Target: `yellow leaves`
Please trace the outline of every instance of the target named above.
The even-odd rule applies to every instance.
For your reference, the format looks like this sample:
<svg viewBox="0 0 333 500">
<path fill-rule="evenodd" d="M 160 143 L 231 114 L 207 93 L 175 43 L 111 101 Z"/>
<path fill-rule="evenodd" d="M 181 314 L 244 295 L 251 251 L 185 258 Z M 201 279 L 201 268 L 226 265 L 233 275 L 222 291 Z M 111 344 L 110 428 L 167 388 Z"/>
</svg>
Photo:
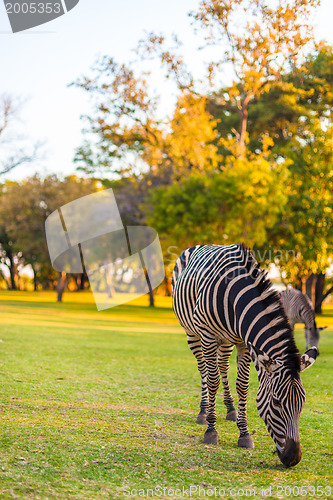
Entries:
<svg viewBox="0 0 333 500">
<path fill-rule="evenodd" d="M 262 150 L 265 157 L 269 150 L 269 148 L 270 148 L 274 146 L 274 143 L 273 138 L 267 135 L 263 135 L 265 136 L 262 136 Z"/>
<path fill-rule="evenodd" d="M 170 125 L 172 131 L 167 138 L 169 156 L 174 160 L 176 168 L 179 172 L 189 170 L 193 172 L 197 171 L 202 172 L 206 172 L 217 167 L 220 159 L 217 153 L 217 148 L 213 143 L 217 134 L 216 129 L 217 121 L 210 115 L 206 109 L 206 99 L 196 97 L 191 94 L 183 94 L 178 100 L 174 115 Z"/>
<path fill-rule="evenodd" d="M 268 2 L 261 2 L 257 0 L 230 0 L 226 3 L 219 0 L 205 0 L 200 2 L 198 11 L 191 15 L 197 20 L 207 32 L 206 39 L 212 44 L 217 45 L 222 41 L 224 55 L 223 62 L 230 63 L 245 92 L 250 92 L 258 97 L 263 92 L 275 81 L 279 80 L 279 76 L 287 64 L 291 61 L 295 64 L 298 60 L 302 59 L 303 52 L 307 45 L 313 38 L 313 32 L 311 24 L 312 10 L 316 7 L 317 2 L 300 2 L 296 0 L 292 2 Z"/>
</svg>

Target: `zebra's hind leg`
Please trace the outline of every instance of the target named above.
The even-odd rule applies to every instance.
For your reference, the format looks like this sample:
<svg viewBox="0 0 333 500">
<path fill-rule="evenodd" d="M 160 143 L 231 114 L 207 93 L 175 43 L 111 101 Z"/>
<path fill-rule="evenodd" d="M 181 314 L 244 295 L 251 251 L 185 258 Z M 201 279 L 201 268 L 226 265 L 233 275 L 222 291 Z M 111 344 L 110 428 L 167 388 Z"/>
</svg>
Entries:
<svg viewBox="0 0 333 500">
<path fill-rule="evenodd" d="M 204 332 L 202 334 L 201 341 L 203 353 L 207 368 L 207 383 L 209 398 L 209 403 L 207 417 L 208 426 L 204 436 L 204 444 L 218 444 L 218 434 L 215 427 L 216 423 L 216 395 L 220 382 L 220 378 L 217 357 L 217 350 L 218 346 L 215 338 Z"/>
<path fill-rule="evenodd" d="M 238 412 L 237 423 L 240 433 L 238 441 L 238 446 L 246 448 L 254 448 L 254 442 L 252 437 L 249 433 L 247 423 L 246 407 L 249 384 L 249 376 L 251 357 L 244 342 L 240 344 L 237 344 L 237 378 L 236 385 L 239 403 Z"/>
<path fill-rule="evenodd" d="M 231 394 L 228 377 L 229 366 L 229 362 L 232 351 L 234 346 L 231 344 L 220 344 L 218 351 L 218 363 L 222 381 L 223 386 L 224 398 L 224 403 L 227 409 L 226 420 L 237 421 L 237 413 L 234 406 L 234 402 Z"/>
<path fill-rule="evenodd" d="M 200 411 L 196 419 L 196 423 L 203 425 L 207 425 L 206 414 L 207 416 L 208 406 L 207 379 L 207 373 L 206 364 L 203 356 L 200 337 L 190 332 L 187 332 L 187 341 L 190 348 L 193 354 L 197 358 L 198 369 L 201 376 L 201 398 Z"/>
</svg>

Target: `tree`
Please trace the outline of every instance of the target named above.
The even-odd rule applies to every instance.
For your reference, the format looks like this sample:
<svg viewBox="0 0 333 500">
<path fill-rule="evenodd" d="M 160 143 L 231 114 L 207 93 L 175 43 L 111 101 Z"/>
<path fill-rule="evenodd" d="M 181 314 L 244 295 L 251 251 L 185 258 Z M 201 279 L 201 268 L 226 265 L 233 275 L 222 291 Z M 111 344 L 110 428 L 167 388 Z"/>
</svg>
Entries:
<svg viewBox="0 0 333 500">
<path fill-rule="evenodd" d="M 158 101 L 156 97 L 150 97 L 147 79 L 143 75 L 136 76 L 133 70 L 124 65 L 118 65 L 111 58 L 105 57 L 95 66 L 92 77 L 79 80 L 75 84 L 91 94 L 97 103 L 94 116 L 85 118 L 89 123 L 88 138 L 78 150 L 75 159 L 79 169 L 89 174 L 110 172 L 118 176 L 135 175 L 139 171 L 148 171 L 158 177 L 162 175 L 164 179 L 168 176 L 173 179 L 194 171 L 203 171 L 218 168 L 219 158 L 214 141 L 216 137 L 216 123 L 206 108 L 206 100 L 195 96 L 189 93 L 180 95 L 171 118 L 163 121 L 157 118 Z"/>
<path fill-rule="evenodd" d="M 307 137 L 306 142 L 290 150 L 291 165 L 289 167 L 289 178 L 285 188 L 288 198 L 287 210 L 279 226 L 272 232 L 271 237 L 278 247 L 285 250 L 293 248 L 295 257 L 289 259 L 285 262 L 277 262 L 294 286 L 301 287 L 303 293 L 307 293 L 319 312 L 319 307 L 324 297 L 324 286 L 323 279 L 317 277 L 325 273 L 333 256 L 333 202 L 332 198 L 333 180 L 332 166 L 333 158 L 333 124 L 326 129 L 322 123 L 314 120 Z M 320 288 L 316 287 L 318 279 L 322 282 Z M 311 279 L 307 286 L 307 278 Z"/>
<path fill-rule="evenodd" d="M 49 257 L 45 236 L 45 220 L 53 211 L 65 204 L 82 196 L 95 192 L 98 188 L 96 181 L 79 179 L 74 175 L 61 180 L 54 176 L 49 176 L 43 179 L 36 175 L 21 182 L 7 182 L 1 186 L 0 205 L 0 241 L 2 253 L 2 262 L 8 266 L 11 273 L 12 290 L 16 288 L 17 265 L 31 265 L 34 277 L 35 291 L 40 283 L 44 287 L 48 286 L 56 280 L 57 274 L 52 268 Z M 61 275 L 58 279 L 58 299 L 62 297 L 68 278 Z"/>
<path fill-rule="evenodd" d="M 287 211 L 269 235 L 268 242 L 280 250 L 276 255 L 275 261 L 284 275 L 293 285 L 307 293 L 319 312 L 321 304 L 326 295 L 325 288 L 325 273 L 329 260 L 332 256 L 329 216 L 330 212 L 329 200 L 332 142 L 333 75 L 331 70 L 333 62 L 333 48 L 324 43 L 319 43 L 313 53 L 308 54 L 302 64 L 291 67 L 290 71 L 283 73 L 280 81 L 253 103 L 249 110 L 248 127 L 249 140 L 248 147 L 253 152 L 262 149 L 264 140 L 269 140 L 269 161 L 288 161 L 289 174 L 286 189 L 288 196 Z M 226 139 L 232 128 L 236 126 L 239 115 L 235 112 L 225 114 L 222 120 L 218 121 L 219 137 Z M 209 108 L 214 117 L 218 117 L 220 111 L 210 104 Z M 222 156 L 230 153 L 222 146 L 219 151 Z M 320 230 L 322 222 L 327 229 L 324 233 Z M 261 247 L 260 254 L 268 254 Z M 315 223 L 317 230 L 312 229 Z"/>
<path fill-rule="evenodd" d="M 11 97 L 7 95 L 0 96 L 0 176 L 8 173 L 18 166 L 30 163 L 36 161 L 41 144 L 35 144 L 32 146 L 28 146 L 24 143 L 24 139 L 16 134 L 13 135 L 12 130 L 13 126 L 17 120 L 17 116 L 22 105 Z"/>
<path fill-rule="evenodd" d="M 222 116 L 227 112 L 238 114 L 238 125 L 232 130 L 237 142 L 237 156 L 243 156 L 246 152 L 249 107 L 274 86 L 288 66 L 295 65 L 301 60 L 313 39 L 313 30 L 311 24 L 311 12 L 320 4 L 320 0 L 283 0 L 269 4 L 255 0 L 201 0 L 198 11 L 191 13 L 193 20 L 203 31 L 207 45 L 219 47 L 223 55 L 220 60 L 213 60 L 208 63 L 208 78 L 211 84 L 211 91 L 203 93 L 215 107 L 219 109 Z M 165 37 L 151 33 L 146 41 L 141 44 L 142 53 L 156 53 L 169 72 L 173 74 L 180 89 L 184 89 L 197 93 L 195 88 L 197 84 L 190 75 L 181 56 L 165 48 Z M 232 68 L 233 76 L 233 83 L 222 90 L 214 88 L 214 77 L 218 72 L 225 71 L 227 65 Z"/>
<path fill-rule="evenodd" d="M 308 133 L 313 119 L 324 121 L 331 120 L 333 103 L 333 75 L 331 70 L 333 62 L 333 48 L 325 43 L 319 43 L 313 52 L 309 53 L 300 65 L 294 65 L 281 74 L 281 78 L 272 85 L 268 92 L 263 93 L 259 99 L 254 100 L 249 108 L 247 129 L 249 137 L 248 148 L 253 152 L 259 151 L 262 147 L 262 138 L 271 138 L 270 150 L 274 159 L 279 157 L 288 158 L 289 150 L 291 146 L 295 149 L 301 147 L 300 140 Z M 227 138 L 231 131 L 237 127 L 239 117 L 236 111 L 232 112 L 225 110 L 222 115 L 219 107 L 209 100 L 208 109 L 217 121 L 218 137 Z M 220 94 L 226 94 L 229 88 L 222 88 Z M 219 152 L 224 155 L 229 153 L 222 147 Z"/>
<path fill-rule="evenodd" d="M 19 251 L 16 247 L 8 234 L 4 225 L 1 225 L 0 230 L 0 246 L 1 264 L 7 267 L 9 271 L 10 277 L 10 284 L 8 285 L 11 290 L 16 290 L 18 283 L 18 266 L 20 265 L 21 257 Z"/>
<path fill-rule="evenodd" d="M 203 177 L 197 174 L 185 178 L 180 182 L 169 186 L 155 189 L 152 193 L 149 201 L 151 208 L 147 217 L 148 223 L 154 226 L 162 239 L 165 252 L 172 246 L 172 253 L 180 253 L 185 248 L 199 243 L 203 244 L 207 243 L 226 244 L 243 241 L 252 246 L 256 244 L 264 244 L 267 240 L 267 233 L 275 226 L 284 210 L 287 198 L 284 192 L 287 173 L 284 166 L 275 165 L 272 169 L 271 164 L 261 158 L 251 157 L 247 159 L 234 158 L 227 168 L 221 173 Z M 179 245 L 176 251 L 174 245 L 175 241 Z"/>
</svg>

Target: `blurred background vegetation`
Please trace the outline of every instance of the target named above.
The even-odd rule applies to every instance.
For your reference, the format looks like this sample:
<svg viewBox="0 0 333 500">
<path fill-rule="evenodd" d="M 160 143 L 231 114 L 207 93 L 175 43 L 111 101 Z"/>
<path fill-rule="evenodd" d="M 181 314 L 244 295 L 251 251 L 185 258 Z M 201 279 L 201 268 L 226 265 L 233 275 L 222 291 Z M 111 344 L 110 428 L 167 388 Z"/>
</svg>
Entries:
<svg viewBox="0 0 333 500">
<path fill-rule="evenodd" d="M 85 116 L 82 143 L 77 149 L 74 162 L 78 173 L 65 178 L 36 175 L 18 182 L 4 181 L 0 187 L 0 287 L 11 289 L 57 289 L 59 301 L 65 288 L 79 291 L 88 287 L 86 276 L 67 276 L 52 270 L 46 246 L 44 224 L 46 217 L 63 204 L 100 189 L 113 188 L 124 224 L 128 225 L 149 224 L 158 230 L 164 253 L 167 278 L 156 293 L 170 295 L 170 275 L 174 261 L 184 248 L 201 243 L 228 244 L 243 241 L 252 248 L 263 266 L 274 265 L 280 281 L 307 292 L 318 313 L 323 301 L 333 289 L 329 271 L 333 254 L 333 167 L 333 131 L 332 114 L 333 92 L 333 47 L 314 38 L 311 20 L 320 3 L 316 0 L 284 0 L 268 4 L 252 0 L 203 0 L 190 18 L 198 37 L 198 46 L 210 48 L 205 74 L 199 81 L 191 74 L 181 53 L 182 45 L 176 34 L 171 41 L 151 31 L 137 44 L 135 61 L 120 64 L 109 55 L 99 58 L 89 73 L 71 84 L 91 95 L 92 106 L 90 116 Z M 28 150 L 21 149 L 19 137 L 8 139 L 7 130 L 16 126 L 18 104 L 8 94 L 0 101 L 0 125 L 1 173 L 6 173 L 20 165 L 36 161 L 40 144 Z M 178 97 L 174 107 L 162 116 L 161 105 L 166 98 L 153 87 L 150 70 L 158 61 L 166 79 L 172 79 L 177 87 Z"/>
</svg>

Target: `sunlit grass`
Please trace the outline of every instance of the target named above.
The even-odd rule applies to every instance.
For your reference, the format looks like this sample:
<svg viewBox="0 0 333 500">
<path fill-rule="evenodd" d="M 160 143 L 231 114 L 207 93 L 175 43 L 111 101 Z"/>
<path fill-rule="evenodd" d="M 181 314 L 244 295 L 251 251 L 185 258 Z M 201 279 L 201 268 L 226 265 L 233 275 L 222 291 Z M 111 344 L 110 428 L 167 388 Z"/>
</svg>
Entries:
<svg viewBox="0 0 333 500">
<path fill-rule="evenodd" d="M 332 414 L 333 308 L 326 307 L 324 316 L 318 319 L 318 325 L 330 325 L 321 338 L 321 354 L 315 365 L 303 374 L 303 383 L 308 395 L 300 425 L 303 456 L 301 463 L 295 469 L 285 470 L 273 452 L 274 446 L 254 406 L 258 380 L 252 367 L 249 400 L 249 429 L 254 432 L 255 450 L 242 450 L 237 447 L 238 432 L 235 424 L 224 420 L 225 412 L 220 394 L 218 402 L 220 444 L 216 447 L 201 444 L 204 428 L 195 424 L 195 417 L 198 411 L 200 385 L 195 360 L 187 347 L 185 335 L 172 312 L 170 298 L 157 297 L 155 310 L 147 307 L 148 299 L 144 296 L 133 303 L 98 312 L 90 293 L 66 293 L 63 304 L 56 304 L 55 292 L 0 292 L 1 322 L 0 332 L 1 368 L 0 498 L 125 498 L 123 488 L 153 488 L 157 485 L 173 488 L 194 485 L 205 487 L 230 488 L 256 487 L 258 499 L 261 488 L 273 488 L 272 498 L 277 498 L 277 486 L 328 486 L 332 484 L 333 449 L 331 436 Z M 296 335 L 299 348 L 304 351 L 303 328 L 298 324 Z M 232 388 L 235 395 L 235 354 L 233 354 L 230 373 Z M 313 497 L 330 498 L 327 494 Z"/>
</svg>

